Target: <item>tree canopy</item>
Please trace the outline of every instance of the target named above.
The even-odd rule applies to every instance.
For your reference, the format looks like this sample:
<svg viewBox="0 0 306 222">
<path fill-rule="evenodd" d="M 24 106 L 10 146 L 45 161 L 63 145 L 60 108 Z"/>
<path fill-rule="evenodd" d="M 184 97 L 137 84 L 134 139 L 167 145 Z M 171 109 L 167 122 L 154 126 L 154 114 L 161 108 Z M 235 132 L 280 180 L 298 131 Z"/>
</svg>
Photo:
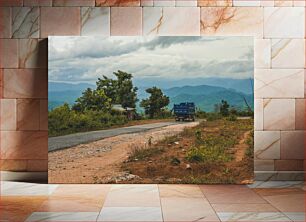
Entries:
<svg viewBox="0 0 306 222">
<path fill-rule="evenodd" d="M 112 100 L 106 95 L 103 89 L 91 90 L 93 89 L 87 88 L 83 93 L 82 91 L 82 96 L 77 99 L 73 107 L 71 108 L 74 110 L 83 112 L 87 110 L 100 111 L 106 111 L 110 109 Z"/>
<path fill-rule="evenodd" d="M 121 104 L 124 108 L 128 107 L 135 108 L 136 106 L 136 102 L 138 101 L 137 96 L 137 92 L 138 88 L 133 86 L 132 79 L 132 74 L 118 70 L 119 71 L 113 73 L 116 77 L 116 79 L 111 79 L 105 76 L 102 77 L 104 78 L 99 78 L 97 82 L 96 81 L 97 89 L 98 90 L 104 90 L 106 96 L 112 99 L 112 104 Z"/>
<path fill-rule="evenodd" d="M 146 92 L 150 94 L 150 97 L 141 101 L 140 106 L 144 108 L 145 110 L 145 114 L 149 115 L 151 117 L 149 118 L 154 118 L 155 116 L 159 116 L 164 108 L 168 105 L 170 101 L 169 97 L 165 96 L 162 91 L 162 90 L 156 87 L 154 87 L 146 89 Z"/>
</svg>

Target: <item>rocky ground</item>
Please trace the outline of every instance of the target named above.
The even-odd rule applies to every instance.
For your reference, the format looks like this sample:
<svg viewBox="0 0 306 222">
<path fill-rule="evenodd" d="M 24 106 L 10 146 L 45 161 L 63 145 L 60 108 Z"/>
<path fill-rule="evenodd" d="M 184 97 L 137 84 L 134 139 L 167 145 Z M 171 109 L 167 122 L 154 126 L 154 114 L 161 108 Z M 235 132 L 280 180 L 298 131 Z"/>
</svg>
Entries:
<svg viewBox="0 0 306 222">
<path fill-rule="evenodd" d="M 130 154 L 135 148 L 145 148 L 148 144 L 155 143 L 167 137 L 176 135 L 183 131 L 186 127 L 188 128 L 193 127 L 199 124 L 198 122 L 187 122 L 184 124 L 178 124 L 160 128 L 138 133 L 126 134 L 104 139 L 86 144 L 82 144 L 69 148 L 57 151 L 49 152 L 49 183 L 117 183 L 133 180 L 138 180 L 139 177 L 123 170 L 121 166 L 127 161 Z"/>
</svg>

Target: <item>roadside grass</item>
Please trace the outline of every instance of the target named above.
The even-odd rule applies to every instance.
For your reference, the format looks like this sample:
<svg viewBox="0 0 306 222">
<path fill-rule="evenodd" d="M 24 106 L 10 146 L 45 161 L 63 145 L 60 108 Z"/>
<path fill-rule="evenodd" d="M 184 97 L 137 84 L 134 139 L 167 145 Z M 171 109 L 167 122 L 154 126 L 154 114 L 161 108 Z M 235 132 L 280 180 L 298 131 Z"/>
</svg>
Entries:
<svg viewBox="0 0 306 222">
<path fill-rule="evenodd" d="M 202 175 L 192 176 L 184 178 L 183 183 L 192 184 L 235 184 L 235 179 L 231 176 L 219 177 L 213 174 L 205 174 L 207 175 Z"/>
<path fill-rule="evenodd" d="M 186 155 L 186 159 L 191 162 L 219 163 L 223 163 L 231 161 L 233 159 L 233 155 L 227 151 L 234 146 L 239 142 L 239 138 L 241 135 L 241 131 L 250 129 L 250 125 L 235 120 L 235 123 L 231 120 L 224 119 L 215 121 L 220 127 L 218 132 L 206 133 L 208 132 L 203 132 L 199 129 L 194 130 L 195 145 L 190 148 Z M 204 122 L 198 127 L 204 127 L 208 125 Z"/>
<path fill-rule="evenodd" d="M 246 156 L 250 158 L 254 158 L 254 130 L 252 130 L 247 140 L 246 141 L 246 145 L 247 143 L 248 147 L 245 153 Z"/>
<path fill-rule="evenodd" d="M 239 183 L 240 181 L 252 179 L 252 175 L 254 140 L 253 119 L 243 119 L 230 120 L 227 118 L 223 118 L 212 121 L 203 121 L 196 127 L 185 129 L 179 134 L 174 136 L 169 136 L 155 144 L 142 148 L 138 147 L 134 147 L 128 159 L 130 161 L 123 165 L 123 168 L 143 179 L 137 182 L 145 181 L 147 183 L 178 183 L 201 184 L 205 183 L 210 184 L 228 183 L 230 184 Z M 234 147 L 239 143 L 243 136 L 247 131 L 251 131 L 245 142 L 248 146 L 242 161 L 236 162 L 235 157 L 236 151 Z"/>
<path fill-rule="evenodd" d="M 162 147 L 148 147 L 134 146 L 133 148 L 132 146 L 131 152 L 128 159 L 130 161 L 138 161 L 145 160 L 150 157 L 156 155 L 160 154 L 164 152 L 164 148 Z"/>
</svg>

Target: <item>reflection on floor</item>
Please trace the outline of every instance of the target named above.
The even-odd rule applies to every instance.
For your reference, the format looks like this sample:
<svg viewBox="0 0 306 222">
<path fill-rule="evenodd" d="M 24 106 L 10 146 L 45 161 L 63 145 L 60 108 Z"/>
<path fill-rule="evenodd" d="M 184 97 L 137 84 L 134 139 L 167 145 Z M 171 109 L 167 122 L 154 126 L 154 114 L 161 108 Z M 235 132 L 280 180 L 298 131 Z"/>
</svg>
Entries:
<svg viewBox="0 0 306 222">
<path fill-rule="evenodd" d="M 130 222 L 139 221 L 167 221 L 171 222 L 212 221 L 299 221 L 305 221 L 305 189 L 302 182 L 257 182 L 251 186 L 237 185 L 94 185 L 58 185 L 36 184 L 13 182 L 1 182 L 0 217 L 0 221 L 118 221 L 126 221 Z"/>
</svg>

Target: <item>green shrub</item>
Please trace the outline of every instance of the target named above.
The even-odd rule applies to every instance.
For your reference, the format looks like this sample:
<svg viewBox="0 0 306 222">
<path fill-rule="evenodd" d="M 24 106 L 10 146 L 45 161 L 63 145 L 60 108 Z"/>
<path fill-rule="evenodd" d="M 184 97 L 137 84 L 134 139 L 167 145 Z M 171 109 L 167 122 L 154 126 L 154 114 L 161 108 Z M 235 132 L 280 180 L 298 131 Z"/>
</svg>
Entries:
<svg viewBox="0 0 306 222">
<path fill-rule="evenodd" d="M 99 111 L 87 110 L 83 112 L 79 112 L 71 109 L 67 103 L 63 105 L 58 107 L 50 111 L 48 115 L 49 132 L 49 136 L 57 136 L 69 134 L 78 132 L 82 132 L 103 129 L 116 125 L 121 125 L 125 124 L 128 120 L 124 115 L 117 113 L 111 113 L 104 111 Z"/>
<path fill-rule="evenodd" d="M 233 114 L 230 114 L 228 118 L 227 116 L 227 120 L 230 121 L 236 121 L 237 120 L 237 116 Z"/>
<path fill-rule="evenodd" d="M 218 113 L 208 113 L 206 114 L 207 118 L 206 117 L 207 121 L 214 121 L 222 118 L 222 116 Z"/>
<path fill-rule="evenodd" d="M 227 154 L 224 151 L 224 150 L 217 147 L 211 147 L 201 146 L 199 147 L 194 147 L 189 150 L 187 154 L 187 160 L 191 162 L 201 162 L 212 163 L 223 162 L 227 162 L 231 160 L 231 157 Z"/>
<path fill-rule="evenodd" d="M 130 154 L 128 159 L 131 161 L 140 160 L 145 160 L 145 159 L 155 155 L 160 154 L 163 152 L 164 152 L 164 148 L 160 147 L 156 148 L 149 148 L 137 146 L 136 146 L 131 149 L 131 154 Z"/>
</svg>

